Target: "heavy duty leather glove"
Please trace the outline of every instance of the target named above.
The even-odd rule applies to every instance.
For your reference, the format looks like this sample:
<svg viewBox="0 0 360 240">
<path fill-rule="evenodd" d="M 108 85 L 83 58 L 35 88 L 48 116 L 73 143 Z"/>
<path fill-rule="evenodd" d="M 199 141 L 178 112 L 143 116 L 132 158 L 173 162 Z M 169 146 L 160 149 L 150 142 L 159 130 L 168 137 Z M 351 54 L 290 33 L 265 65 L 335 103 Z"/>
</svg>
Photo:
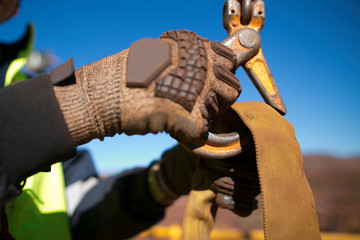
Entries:
<svg viewBox="0 0 360 240">
<path fill-rule="evenodd" d="M 232 50 L 217 42 L 212 43 L 190 31 L 171 31 L 165 33 L 158 39 L 146 38 L 133 43 L 130 48 L 114 55 L 107 57 L 75 71 L 76 84 L 54 87 L 55 94 L 58 101 L 71 135 L 76 145 L 84 144 L 95 138 L 102 139 L 106 136 L 112 136 L 118 133 L 125 133 L 129 135 L 138 134 L 155 133 L 163 130 L 176 139 L 182 141 L 188 141 L 199 136 L 207 130 L 209 120 L 229 107 L 237 98 L 240 92 L 240 83 L 234 75 L 236 58 Z"/>
<path fill-rule="evenodd" d="M 169 205 L 181 195 L 188 194 L 192 189 L 197 190 L 212 189 L 216 194 L 216 201 L 219 207 L 229 209 L 241 216 L 247 216 L 258 207 L 255 198 L 260 192 L 260 188 L 257 171 L 255 157 L 253 149 L 249 149 L 246 153 L 226 159 L 217 160 L 200 158 L 185 150 L 182 146 L 178 145 L 164 153 L 159 161 L 153 162 L 149 168 L 148 179 L 150 191 L 156 201 L 164 205 Z"/>
</svg>

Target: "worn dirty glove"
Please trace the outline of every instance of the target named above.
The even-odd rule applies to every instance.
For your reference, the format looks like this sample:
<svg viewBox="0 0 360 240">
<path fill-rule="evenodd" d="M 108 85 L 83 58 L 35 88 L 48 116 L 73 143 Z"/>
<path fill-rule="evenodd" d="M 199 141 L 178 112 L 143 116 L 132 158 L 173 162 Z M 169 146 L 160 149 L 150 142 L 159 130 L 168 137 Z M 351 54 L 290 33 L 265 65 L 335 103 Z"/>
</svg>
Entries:
<svg viewBox="0 0 360 240">
<path fill-rule="evenodd" d="M 106 136 L 112 136 L 118 133 L 124 133 L 129 135 L 138 134 L 155 133 L 163 130 L 176 139 L 182 141 L 187 141 L 198 137 L 208 129 L 208 120 L 212 118 L 230 106 L 237 98 L 240 92 L 240 83 L 234 75 L 236 58 L 232 50 L 217 42 L 212 43 L 190 31 L 172 31 L 164 33 L 159 39 L 146 38 L 133 43 L 130 48 L 114 55 L 105 58 L 76 70 L 75 75 L 76 83 L 53 87 L 58 101 L 71 135 L 76 145 L 84 144 L 95 138 L 102 139 Z"/>
<path fill-rule="evenodd" d="M 156 201 L 166 206 L 170 204 L 174 201 L 181 195 L 188 194 L 192 189 L 197 190 L 212 189 L 216 194 L 216 202 L 218 206 L 232 211 L 240 216 L 248 216 L 253 210 L 257 209 L 257 202 L 255 198 L 260 192 L 260 188 L 253 149 L 249 149 L 247 153 L 226 159 L 217 160 L 213 159 L 204 159 L 196 156 L 184 149 L 179 145 L 165 152 L 159 161 L 152 162 L 148 170 L 148 180 L 150 192 Z"/>
</svg>

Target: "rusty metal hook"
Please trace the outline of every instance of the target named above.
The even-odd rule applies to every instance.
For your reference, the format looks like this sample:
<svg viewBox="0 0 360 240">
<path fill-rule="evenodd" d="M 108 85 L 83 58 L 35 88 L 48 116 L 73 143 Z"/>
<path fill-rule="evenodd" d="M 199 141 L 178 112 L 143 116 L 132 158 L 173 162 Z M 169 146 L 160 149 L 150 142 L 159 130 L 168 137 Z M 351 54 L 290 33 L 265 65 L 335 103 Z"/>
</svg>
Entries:
<svg viewBox="0 0 360 240">
<path fill-rule="evenodd" d="M 282 115 L 286 115 L 286 109 L 279 91 L 271 73 L 270 69 L 261 48 L 261 38 L 259 34 L 265 23 L 265 5 L 263 0 L 231 0 L 225 0 L 223 11 L 223 25 L 228 33 L 228 37 L 221 43 L 233 50 L 237 58 L 237 67 L 242 66 L 249 77 L 254 84 L 265 101 L 267 103 L 278 111 Z M 243 151 L 243 140 L 235 137 L 237 133 L 236 132 L 226 135 L 209 133 L 203 138 L 197 140 L 190 144 L 183 144 L 199 156 L 206 158 L 214 158 L 218 159 L 225 158 L 239 154 Z M 219 144 L 219 141 L 226 144 Z"/>
</svg>

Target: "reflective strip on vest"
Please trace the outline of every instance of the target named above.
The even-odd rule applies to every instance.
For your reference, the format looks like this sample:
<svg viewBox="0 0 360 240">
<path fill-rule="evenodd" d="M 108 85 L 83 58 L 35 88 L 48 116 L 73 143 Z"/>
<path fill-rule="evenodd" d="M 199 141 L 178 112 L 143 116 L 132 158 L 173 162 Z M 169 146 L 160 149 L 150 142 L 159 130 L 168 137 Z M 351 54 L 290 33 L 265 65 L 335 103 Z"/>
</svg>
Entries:
<svg viewBox="0 0 360 240">
<path fill-rule="evenodd" d="M 27 179 L 26 184 L 21 195 L 13 201 L 6 204 L 6 210 L 9 226 L 9 232 L 15 239 L 20 240 L 24 239 L 31 240 L 43 240 L 41 239 L 64 240 L 71 239 L 70 227 L 67 213 L 64 178 L 61 163 L 59 163 L 52 165 L 51 172 L 44 173 L 44 172 L 39 173 Z"/>
</svg>

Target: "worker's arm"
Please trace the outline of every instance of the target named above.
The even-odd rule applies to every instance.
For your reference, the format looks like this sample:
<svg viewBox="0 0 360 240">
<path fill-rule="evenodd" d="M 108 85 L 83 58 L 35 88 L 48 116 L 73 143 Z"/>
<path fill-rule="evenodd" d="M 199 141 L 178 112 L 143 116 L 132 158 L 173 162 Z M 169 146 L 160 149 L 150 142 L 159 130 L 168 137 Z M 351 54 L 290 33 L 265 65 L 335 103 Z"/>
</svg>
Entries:
<svg viewBox="0 0 360 240">
<path fill-rule="evenodd" d="M 148 188 L 147 177 L 149 171 L 145 168 L 136 168 L 110 177 L 105 179 L 97 179 L 100 181 L 85 194 L 70 218 L 70 224 L 74 240 L 75 239 L 127 239 L 151 227 L 164 217 L 165 206 L 155 201 Z"/>
<path fill-rule="evenodd" d="M 154 161 L 148 168 L 136 168 L 111 177 L 106 179 L 98 179 L 96 185 L 86 192 L 74 210 L 69 213 L 72 232 L 74 239 L 127 239 L 141 232 L 155 224 L 163 218 L 165 209 L 179 197 L 188 194 L 192 188 L 199 189 L 211 189 L 220 196 L 224 196 L 234 204 L 226 205 L 220 203 L 221 207 L 229 208 L 241 216 L 248 216 L 256 207 L 255 197 L 260 193 L 255 159 L 251 152 L 244 157 L 240 156 L 222 160 L 207 160 L 199 158 L 188 152 L 178 145 L 166 151 L 158 161 Z M 79 194 L 79 189 L 70 190 L 71 186 L 67 188 L 67 194 L 71 199 L 71 194 Z M 90 181 L 94 181 L 93 177 L 83 183 L 88 188 Z M 65 170 L 72 163 L 68 162 L 64 166 Z"/>
<path fill-rule="evenodd" d="M 19 189 L 21 181 L 40 170 L 48 170 L 52 163 L 65 160 L 74 155 L 75 147 L 96 138 L 102 139 L 107 136 L 113 136 L 117 133 L 136 134 L 156 133 L 163 130 L 179 141 L 187 141 L 199 137 L 208 130 L 208 121 L 229 107 L 236 99 L 240 92 L 240 83 L 234 75 L 236 58 L 232 50 L 218 43 L 213 43 L 189 31 L 171 31 L 163 34 L 160 39 L 144 39 L 136 42 L 128 49 L 76 70 L 75 71 L 70 61 L 54 70 L 23 83 L 19 83 L 1 92 L 1 111 L 0 152 L 0 165 L 10 184 Z"/>
<path fill-rule="evenodd" d="M 6 88 L 0 89 L 0 197 L 0 203 L 15 197 L 21 192 L 21 182 L 34 173 L 41 171 L 48 171 L 53 163 L 70 159 L 75 155 L 76 149 L 63 117 L 57 101 L 54 94 L 53 87 L 47 74 L 43 74 L 30 80 L 10 86 Z"/>
</svg>

